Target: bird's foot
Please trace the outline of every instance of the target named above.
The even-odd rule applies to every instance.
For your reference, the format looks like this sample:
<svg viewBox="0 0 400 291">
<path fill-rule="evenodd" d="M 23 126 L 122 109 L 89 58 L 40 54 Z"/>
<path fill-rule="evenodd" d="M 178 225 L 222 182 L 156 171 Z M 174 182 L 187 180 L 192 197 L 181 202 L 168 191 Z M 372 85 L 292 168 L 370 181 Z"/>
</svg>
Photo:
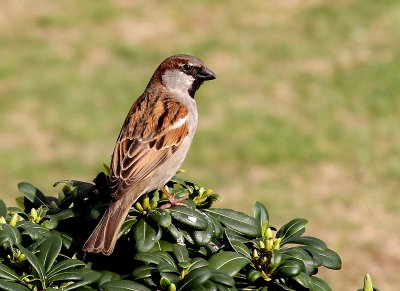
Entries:
<svg viewBox="0 0 400 291">
<path fill-rule="evenodd" d="M 189 207 L 182 201 L 184 201 L 190 198 L 189 197 L 188 195 L 181 198 L 176 198 L 175 195 L 171 194 L 165 187 L 161 188 L 162 193 L 165 194 L 169 202 L 165 204 L 160 207 L 162 209 L 166 209 L 171 207 L 172 206 L 180 206 Z"/>
</svg>

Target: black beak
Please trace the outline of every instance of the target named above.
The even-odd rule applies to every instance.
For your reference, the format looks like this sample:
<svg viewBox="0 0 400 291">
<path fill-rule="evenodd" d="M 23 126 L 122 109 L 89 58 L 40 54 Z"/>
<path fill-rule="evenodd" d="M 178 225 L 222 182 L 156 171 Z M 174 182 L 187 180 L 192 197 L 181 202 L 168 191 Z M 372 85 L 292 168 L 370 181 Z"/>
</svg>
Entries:
<svg viewBox="0 0 400 291">
<path fill-rule="evenodd" d="M 211 80 L 216 79 L 216 75 L 211 70 L 206 67 L 203 67 L 197 72 L 196 77 L 197 79 L 205 81 L 207 80 Z"/>
</svg>

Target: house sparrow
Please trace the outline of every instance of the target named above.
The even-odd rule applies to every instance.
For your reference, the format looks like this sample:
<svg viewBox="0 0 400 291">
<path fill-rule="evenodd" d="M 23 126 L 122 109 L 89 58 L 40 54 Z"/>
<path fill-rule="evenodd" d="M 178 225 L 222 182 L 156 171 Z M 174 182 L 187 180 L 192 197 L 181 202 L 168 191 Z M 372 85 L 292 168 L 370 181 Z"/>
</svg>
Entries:
<svg viewBox="0 0 400 291">
<path fill-rule="evenodd" d="M 197 126 L 198 116 L 194 95 L 204 81 L 216 79 L 216 75 L 206 66 L 203 61 L 193 56 L 185 55 L 174 55 L 164 60 L 155 71 L 144 92 L 132 106 L 126 118 L 119 135 L 112 156 L 110 171 L 110 185 L 112 196 L 112 200 L 97 226 L 86 242 L 83 248 L 85 252 L 103 253 L 105 255 L 111 255 L 115 246 L 118 234 L 132 204 L 142 195 L 150 191 L 161 188 L 174 176 L 184 160 L 192 141 Z"/>
</svg>

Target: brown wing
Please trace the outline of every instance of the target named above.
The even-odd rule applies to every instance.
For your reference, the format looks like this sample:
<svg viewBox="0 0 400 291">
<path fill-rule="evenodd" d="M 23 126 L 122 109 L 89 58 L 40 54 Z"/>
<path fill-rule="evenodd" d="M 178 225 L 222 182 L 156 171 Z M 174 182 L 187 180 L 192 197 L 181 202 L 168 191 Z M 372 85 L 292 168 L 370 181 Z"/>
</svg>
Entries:
<svg viewBox="0 0 400 291">
<path fill-rule="evenodd" d="M 135 103 L 128 114 L 116 144 L 112 158 L 111 169 L 111 188 L 114 199 L 118 199 L 130 188 L 139 182 L 148 177 L 163 163 L 168 160 L 181 144 L 188 133 L 189 129 L 187 122 L 188 109 L 181 104 L 167 97 L 157 99 L 153 107 L 149 103 L 151 96 L 147 95 L 143 95 Z"/>
</svg>

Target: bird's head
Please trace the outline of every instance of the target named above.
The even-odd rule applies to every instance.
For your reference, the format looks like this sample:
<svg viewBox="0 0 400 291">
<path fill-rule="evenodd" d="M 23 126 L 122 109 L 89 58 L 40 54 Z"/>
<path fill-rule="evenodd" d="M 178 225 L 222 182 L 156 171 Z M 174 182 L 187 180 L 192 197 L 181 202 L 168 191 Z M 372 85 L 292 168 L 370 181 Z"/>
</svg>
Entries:
<svg viewBox="0 0 400 291">
<path fill-rule="evenodd" d="M 205 65 L 203 61 L 193 56 L 180 54 L 169 57 L 161 63 L 154 74 L 151 82 L 155 79 L 168 89 L 180 93 L 189 94 L 193 99 L 196 92 L 204 81 L 216 79 L 216 75 Z"/>
</svg>

